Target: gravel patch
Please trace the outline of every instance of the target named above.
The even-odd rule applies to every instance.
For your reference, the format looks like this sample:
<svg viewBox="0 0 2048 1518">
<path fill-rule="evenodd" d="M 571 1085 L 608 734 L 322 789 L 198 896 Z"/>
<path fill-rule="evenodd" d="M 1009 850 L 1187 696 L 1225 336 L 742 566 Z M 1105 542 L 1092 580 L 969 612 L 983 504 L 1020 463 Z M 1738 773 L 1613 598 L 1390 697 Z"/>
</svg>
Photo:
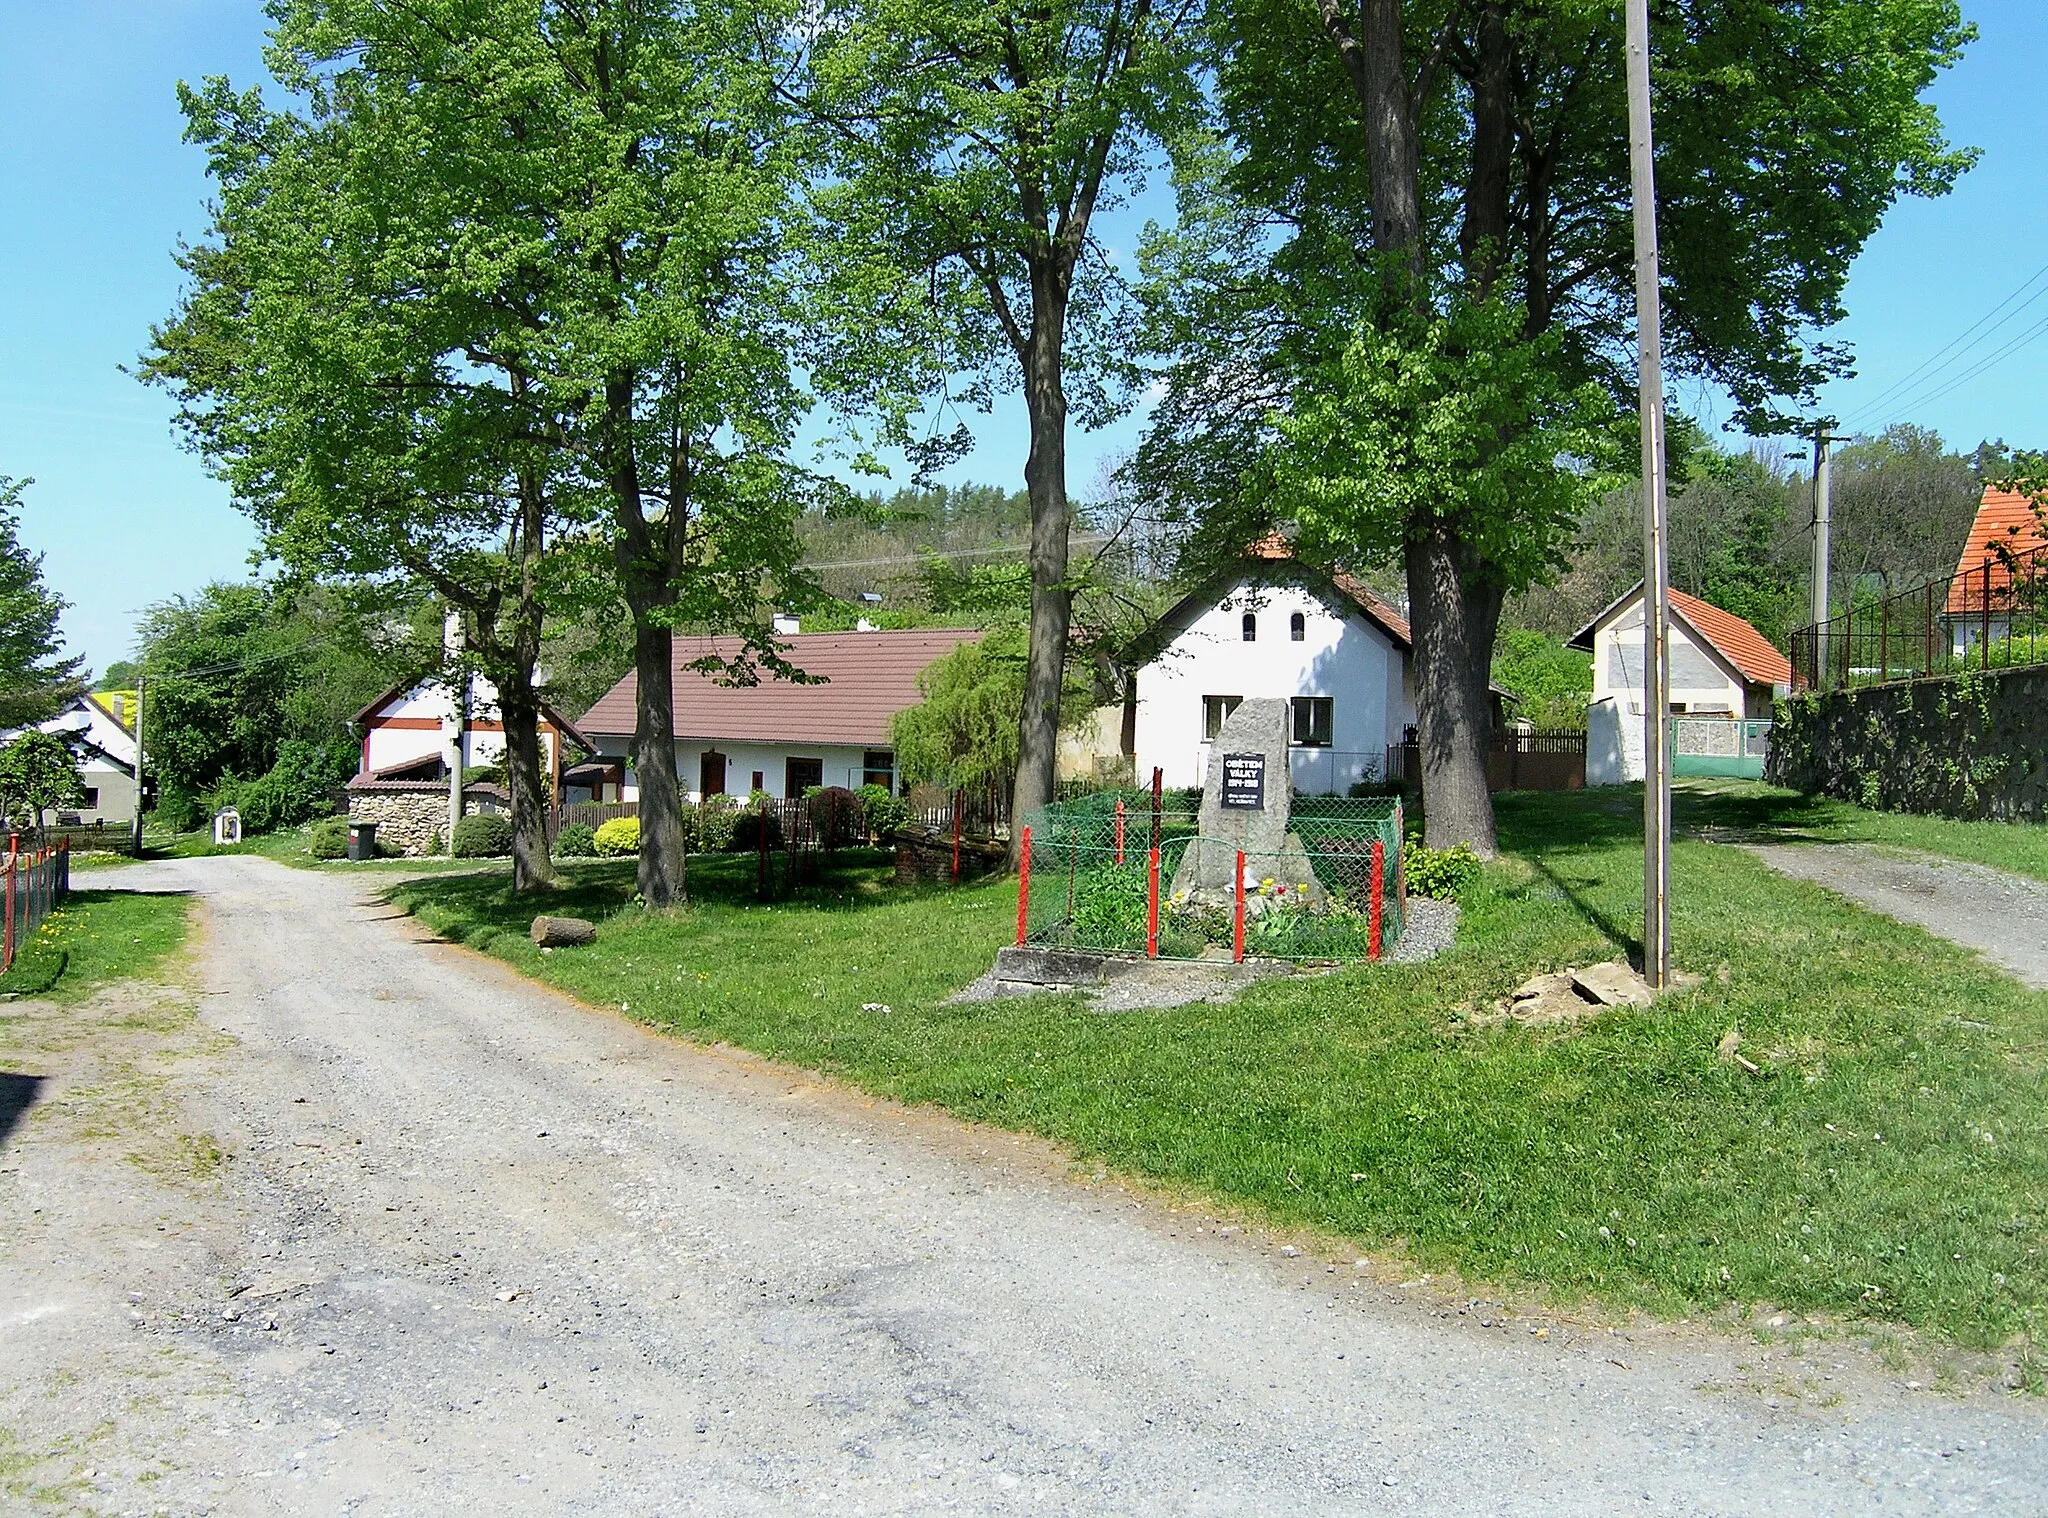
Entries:
<svg viewBox="0 0 2048 1518">
<path fill-rule="evenodd" d="M 1452 944 L 1461 912 L 1456 903 L 1412 895 L 1407 901 L 1408 919 L 1402 935 L 1387 958 L 1394 963 L 1418 963 L 1432 958 Z"/>
<path fill-rule="evenodd" d="M 1748 851 L 1782 874 L 1823 886 L 1863 906 L 1975 950 L 2031 988 L 2048 990 L 2048 884 L 1980 865 L 1926 855 L 1886 853 L 1851 843 L 1751 846 Z"/>
</svg>

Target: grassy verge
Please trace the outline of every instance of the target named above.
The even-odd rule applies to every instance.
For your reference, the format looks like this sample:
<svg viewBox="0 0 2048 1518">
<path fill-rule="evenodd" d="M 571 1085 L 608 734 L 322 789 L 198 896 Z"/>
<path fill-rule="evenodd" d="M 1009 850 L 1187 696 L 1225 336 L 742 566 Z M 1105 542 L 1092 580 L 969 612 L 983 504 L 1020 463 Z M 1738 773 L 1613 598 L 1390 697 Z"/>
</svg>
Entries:
<svg viewBox="0 0 2048 1518">
<path fill-rule="evenodd" d="M 1856 843 L 1911 850 L 1974 862 L 2041 879 L 2048 879 L 2048 827 L 1988 821 L 1971 821 L 1875 811 L 1824 797 L 1812 797 L 1750 781 L 1680 781 L 1674 790 L 1674 825 L 1680 828 L 1706 827 L 1777 832 L 1792 840 Z M 1606 793 L 1612 798 L 1640 795 L 1640 788 Z"/>
<path fill-rule="evenodd" d="M 1318 979 L 1262 984 L 1230 1005 L 1104 1016 L 1053 996 L 952 1008 L 941 998 L 986 968 L 1012 923 L 1012 886 L 899 892 L 879 868 L 847 867 L 799 900 L 763 908 L 745 900 L 749 861 L 695 861 L 696 908 L 667 918 L 631 910 L 628 866 L 594 865 L 546 907 L 604 918 L 597 946 L 542 955 L 520 935 L 536 908 L 485 877 L 406 882 L 393 895 L 441 932 L 468 939 L 562 989 L 695 1039 L 719 1039 L 846 1078 L 874 1092 L 1049 1136 L 1094 1160 L 1261 1208 L 1277 1220 L 1403 1248 L 1423 1267 L 1668 1313 L 1704 1311 L 1731 1301 L 1910 1323 L 1973 1346 L 2048 1338 L 2048 996 L 2029 994 L 1958 949 L 1773 873 L 1725 846 L 1683 841 L 1673 853 L 1677 954 L 1705 980 L 1648 1012 L 1609 1012 L 1571 1034 L 1465 1029 L 1455 1009 L 1505 992 L 1534 970 L 1614 955 L 1640 930 L 1640 852 L 1629 798 L 1599 794 L 1502 799 L 1505 857 L 1469 896 L 1459 944 L 1431 965 L 1361 967 Z M 1733 1026 L 1761 1077 L 1718 1059 L 1715 1044 Z"/>
<path fill-rule="evenodd" d="M 64 1002 L 80 1000 L 108 981 L 148 976 L 182 944 L 187 924 L 188 899 L 180 895 L 74 890 L 63 907 L 51 915 L 20 949 L 11 968 L 0 976 L 0 995 L 33 996 Z"/>
<path fill-rule="evenodd" d="M 149 840 L 145 852 L 151 858 L 185 858 L 253 854 L 298 868 L 327 871 L 374 872 L 429 872 L 451 870 L 510 869 L 504 861 L 434 857 L 389 857 L 372 861 L 324 860 L 314 858 L 309 851 L 311 824 L 250 836 L 237 844 L 216 844 L 207 830 Z"/>
</svg>

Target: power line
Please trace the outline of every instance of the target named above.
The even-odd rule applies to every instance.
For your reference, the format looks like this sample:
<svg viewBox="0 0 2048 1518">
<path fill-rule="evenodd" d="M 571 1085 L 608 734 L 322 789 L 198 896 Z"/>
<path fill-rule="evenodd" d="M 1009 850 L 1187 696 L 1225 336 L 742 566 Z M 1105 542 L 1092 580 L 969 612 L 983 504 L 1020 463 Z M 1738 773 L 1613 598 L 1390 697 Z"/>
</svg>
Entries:
<svg viewBox="0 0 2048 1518">
<path fill-rule="evenodd" d="M 2048 332 L 2048 318 L 2044 318 L 1999 350 L 1958 376 L 1929 392 L 1922 393 L 1900 407 L 1901 411 L 1923 407 L 1945 396 L 1986 372 Z"/>
<path fill-rule="evenodd" d="M 1936 378 L 1941 371 L 1964 359 L 1970 351 L 2036 301 L 2048 294 L 2048 286 L 2036 291 L 2011 312 L 2006 308 L 2048 274 L 2048 264 L 2044 264 L 1974 323 L 1870 400 L 1854 414 L 1857 422 L 1866 421 L 1895 396 Z M 1901 404 L 1896 410 L 1904 411 L 1912 405 L 1925 404 L 1924 400 Z"/>
</svg>

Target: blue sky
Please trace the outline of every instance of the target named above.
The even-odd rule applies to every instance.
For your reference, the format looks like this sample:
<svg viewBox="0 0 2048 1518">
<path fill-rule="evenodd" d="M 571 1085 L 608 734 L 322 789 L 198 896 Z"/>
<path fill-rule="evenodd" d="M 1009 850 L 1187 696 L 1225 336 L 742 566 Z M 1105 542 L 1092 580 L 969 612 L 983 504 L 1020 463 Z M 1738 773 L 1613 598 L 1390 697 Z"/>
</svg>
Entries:
<svg viewBox="0 0 2048 1518">
<path fill-rule="evenodd" d="M 207 186 L 199 153 L 181 142 L 175 82 L 223 72 L 243 84 L 260 78 L 261 0 L 0 0 L 0 318 L 0 474 L 36 477 L 26 502 L 24 538 L 47 555 L 48 577 L 74 605 L 64 624 L 72 645 L 97 669 L 128 651 L 136 614 L 149 603 L 245 572 L 254 537 L 221 488 L 171 437 L 166 399 L 123 374 L 178 295 L 175 242 L 204 232 Z M 2048 57 L 2048 6 L 2037 0 L 1964 0 L 1984 37 L 1934 91 L 1952 139 L 1984 149 L 1982 162 L 1946 200 L 1901 203 L 1857 263 L 1847 295 L 1850 316 L 1833 335 L 1855 344 L 1860 375 L 1828 392 L 1829 406 L 1854 421 L 1886 390 L 2021 286 L 2048 262 L 2048 196 L 2042 195 L 2048 104 L 2038 76 Z M 1966 448 L 1983 437 L 2048 444 L 2040 400 L 2048 386 L 2048 332 L 1977 378 L 1913 404 L 2048 317 L 2048 275 L 2019 298 L 2038 298 L 1959 363 L 1871 409 L 1863 426 L 1916 420 Z M 1021 403 L 1008 397 L 977 427 L 981 446 L 950 477 L 1020 484 L 1024 448 Z M 1130 446 L 1130 424 L 1070 442 L 1070 482 L 1085 493 L 1103 458 Z M 1727 412 L 1717 396 L 1681 390 L 1680 403 L 1717 421 Z"/>
</svg>

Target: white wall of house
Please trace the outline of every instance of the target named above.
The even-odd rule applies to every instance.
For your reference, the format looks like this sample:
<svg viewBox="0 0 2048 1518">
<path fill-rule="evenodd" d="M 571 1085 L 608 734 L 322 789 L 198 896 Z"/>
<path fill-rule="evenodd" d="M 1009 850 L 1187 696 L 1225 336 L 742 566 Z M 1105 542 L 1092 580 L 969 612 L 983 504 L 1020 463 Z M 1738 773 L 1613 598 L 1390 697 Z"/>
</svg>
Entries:
<svg viewBox="0 0 2048 1518">
<path fill-rule="evenodd" d="M 867 757 L 872 751 L 864 747 L 783 743 L 745 743 L 693 738 L 676 739 L 679 781 L 688 801 L 702 800 L 702 760 L 708 750 L 725 756 L 725 793 L 743 799 L 751 793 L 756 772 L 761 776 L 762 788 L 770 797 L 783 798 L 787 795 L 788 763 L 793 758 L 819 761 L 822 772 L 818 784 L 856 789 L 863 783 Z M 627 744 L 623 738 L 592 737 L 603 757 L 627 757 Z M 637 777 L 629 765 L 621 799 L 638 801 Z M 889 769 L 893 777 L 893 755 Z"/>
<path fill-rule="evenodd" d="M 461 753 L 457 756 L 454 714 L 450 688 L 439 681 L 426 682 L 384 704 L 366 727 L 362 768 L 365 773 L 381 772 L 426 759 L 439 759 L 445 764 L 479 767 L 502 762 L 505 746 L 494 684 L 479 675 L 472 678 L 469 715 L 461 733 Z M 553 772 L 555 732 L 544 721 L 540 734 L 543 773 Z"/>
<path fill-rule="evenodd" d="M 1354 782 L 1383 775 L 1387 750 L 1417 720 L 1405 653 L 1390 636 L 1341 597 L 1328 601 L 1309 587 L 1239 582 L 1218 604 L 1199 615 L 1136 674 L 1135 768 L 1142 785 L 1156 765 L 1168 787 L 1199 787 L 1206 776 L 1209 747 L 1205 730 L 1205 696 L 1331 698 L 1332 742 L 1325 748 L 1295 748 L 1293 767 L 1297 788 L 1314 793 L 1343 792 Z M 1255 616 L 1255 641 L 1244 641 L 1243 617 Z M 1302 639 L 1293 640 L 1294 616 L 1302 617 Z"/>
<path fill-rule="evenodd" d="M 1595 786 L 1640 782 L 1646 774 L 1643 677 L 1644 607 L 1639 596 L 1594 630 L 1594 687 L 1588 713 L 1587 784 Z M 1749 683 L 1716 648 L 1693 635 L 1677 615 L 1670 620 L 1670 709 L 1690 715 L 1740 717 L 1751 716 Z M 1757 716 L 1769 717 L 1768 703 Z"/>
<path fill-rule="evenodd" d="M 132 734 L 91 699 L 80 697 L 68 704 L 62 712 L 38 725 L 41 730 L 70 740 L 79 754 L 79 778 L 88 795 L 85 803 L 78 807 L 61 809 L 66 816 L 75 812 L 82 822 L 129 822 L 133 817 L 136 795 L 134 774 L 135 748 Z M 17 736 L 18 731 L 0 735 L 0 743 Z M 59 814 L 52 810 L 44 820 L 53 820 Z"/>
</svg>

